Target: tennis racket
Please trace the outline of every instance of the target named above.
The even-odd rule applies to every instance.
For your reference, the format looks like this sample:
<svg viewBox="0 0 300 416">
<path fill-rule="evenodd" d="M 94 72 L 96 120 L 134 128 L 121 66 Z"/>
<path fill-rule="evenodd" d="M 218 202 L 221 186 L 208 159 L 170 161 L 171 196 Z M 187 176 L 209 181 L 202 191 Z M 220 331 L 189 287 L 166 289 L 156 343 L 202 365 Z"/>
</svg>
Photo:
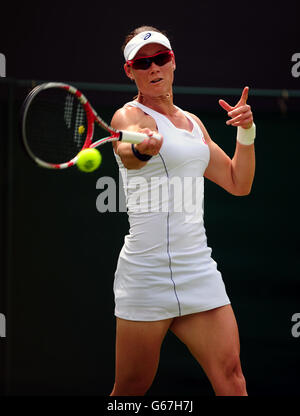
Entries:
<svg viewBox="0 0 300 416">
<path fill-rule="evenodd" d="M 22 115 L 22 136 L 25 147 L 30 157 L 41 167 L 52 169 L 63 169 L 76 165 L 78 153 L 84 149 L 97 147 L 109 142 L 120 141 L 138 144 L 148 137 L 146 134 L 136 132 L 122 131 L 113 128 L 102 119 L 93 108 L 85 96 L 76 88 L 68 84 L 53 82 L 49 82 L 37 86 L 30 92 L 24 101 Z M 93 141 L 95 123 L 109 132 L 110 136 Z M 153 134 L 153 138 L 161 140 L 160 134 Z"/>
</svg>

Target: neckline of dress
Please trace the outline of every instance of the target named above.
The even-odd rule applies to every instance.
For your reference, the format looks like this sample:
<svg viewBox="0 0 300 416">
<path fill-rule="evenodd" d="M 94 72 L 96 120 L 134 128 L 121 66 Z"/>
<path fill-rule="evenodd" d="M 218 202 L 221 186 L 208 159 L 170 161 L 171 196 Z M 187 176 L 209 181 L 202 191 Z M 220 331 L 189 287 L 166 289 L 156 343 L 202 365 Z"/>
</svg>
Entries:
<svg viewBox="0 0 300 416">
<path fill-rule="evenodd" d="M 139 105 L 156 113 L 161 116 L 162 116 L 175 128 L 182 131 L 187 133 L 193 135 L 195 131 L 195 124 L 193 120 L 191 118 L 186 115 L 184 111 L 175 105 L 174 105 L 178 110 L 182 112 L 187 119 L 187 120 L 191 122 L 193 127 L 191 131 L 177 127 L 167 116 L 151 108 L 144 105 L 144 104 L 137 102 L 139 101 L 133 101 L 135 102 Z"/>
</svg>

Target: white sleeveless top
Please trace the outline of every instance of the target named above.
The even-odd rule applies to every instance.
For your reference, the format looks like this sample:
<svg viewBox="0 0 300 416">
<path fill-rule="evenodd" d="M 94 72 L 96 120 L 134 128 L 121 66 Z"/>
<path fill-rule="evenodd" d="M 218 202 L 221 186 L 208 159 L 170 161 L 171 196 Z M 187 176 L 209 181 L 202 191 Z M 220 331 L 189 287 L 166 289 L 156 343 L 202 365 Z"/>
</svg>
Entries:
<svg viewBox="0 0 300 416">
<path fill-rule="evenodd" d="M 163 144 L 159 154 L 151 158 L 143 168 L 136 170 L 126 169 L 119 156 L 115 155 L 122 176 L 130 225 L 129 235 L 125 237 L 124 245 L 119 256 L 114 285 L 115 303 L 115 315 L 124 319 L 146 321 L 154 321 L 207 310 L 230 303 L 221 275 L 211 257 L 211 250 L 207 245 L 206 235 L 203 220 L 204 173 L 209 161 L 209 149 L 205 142 L 203 134 L 198 124 L 189 114 L 184 113 L 191 123 L 192 132 L 177 128 L 167 117 L 133 100 L 127 105 L 139 108 L 155 120 L 159 132 L 163 137 Z"/>
</svg>

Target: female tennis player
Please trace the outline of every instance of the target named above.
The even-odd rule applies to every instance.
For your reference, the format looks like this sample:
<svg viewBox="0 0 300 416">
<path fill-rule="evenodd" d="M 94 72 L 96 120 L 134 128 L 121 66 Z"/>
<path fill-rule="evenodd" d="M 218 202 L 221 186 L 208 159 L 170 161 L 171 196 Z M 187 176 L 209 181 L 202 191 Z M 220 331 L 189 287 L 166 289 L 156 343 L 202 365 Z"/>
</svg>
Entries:
<svg viewBox="0 0 300 416">
<path fill-rule="evenodd" d="M 135 82 L 138 89 L 138 96 L 115 113 L 112 120 L 112 126 L 118 129 L 145 132 L 149 137 L 139 144 L 114 143 L 114 152 L 122 174 L 127 201 L 130 229 L 119 256 L 114 283 L 116 325 L 116 368 L 115 383 L 111 395 L 144 395 L 152 384 L 158 367 L 161 345 L 166 334 L 169 329 L 185 344 L 204 370 L 216 395 L 235 396 L 247 395 L 245 379 L 241 368 L 239 337 L 237 323 L 220 273 L 208 247 L 203 222 L 203 177 L 213 181 L 231 194 L 240 196 L 249 194 L 254 177 L 255 163 L 254 143 L 255 131 L 251 109 L 247 103 L 248 87 L 245 87 L 238 103 L 233 107 L 223 100 L 218 103 L 228 112 L 229 120 L 225 124 L 237 127 L 236 147 L 234 156 L 231 160 L 211 138 L 200 119 L 174 105 L 172 89 L 175 66 L 175 57 L 168 38 L 155 28 L 143 26 L 135 30 L 127 37 L 124 49 L 125 71 L 128 77 Z M 152 137 L 153 132 L 159 132 L 164 139 L 158 140 Z M 178 205 L 179 197 L 184 194 L 183 203 Z M 187 200 L 196 197 L 197 205 Z M 159 186 L 168 192 L 158 192 Z"/>
</svg>

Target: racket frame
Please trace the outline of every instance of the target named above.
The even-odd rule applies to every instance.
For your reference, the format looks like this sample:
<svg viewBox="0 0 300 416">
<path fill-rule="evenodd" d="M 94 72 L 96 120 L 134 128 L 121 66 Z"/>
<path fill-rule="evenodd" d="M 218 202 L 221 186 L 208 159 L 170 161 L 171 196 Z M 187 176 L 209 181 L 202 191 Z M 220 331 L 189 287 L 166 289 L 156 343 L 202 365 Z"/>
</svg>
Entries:
<svg viewBox="0 0 300 416">
<path fill-rule="evenodd" d="M 43 90 L 53 88 L 59 88 L 67 91 L 76 97 L 83 107 L 85 111 L 87 119 L 87 129 L 85 141 L 81 150 L 89 148 L 95 148 L 108 142 L 118 141 L 122 141 L 137 144 L 142 142 L 142 141 L 149 136 L 143 133 L 123 131 L 115 129 L 105 122 L 97 113 L 91 105 L 83 93 L 71 85 L 59 82 L 48 82 L 36 86 L 28 95 L 23 104 L 22 131 L 22 135 L 25 148 L 29 155 L 35 162 L 38 165 L 44 168 L 53 169 L 64 169 L 73 166 L 77 163 L 78 154 L 68 162 L 57 164 L 44 161 L 35 155 L 31 150 L 27 140 L 26 129 L 26 122 L 28 110 L 35 97 Z M 92 142 L 94 133 L 94 124 L 96 122 L 101 127 L 109 132 L 111 135 Z M 161 141 L 161 137 L 159 134 L 155 134 L 151 136 Z"/>
</svg>

